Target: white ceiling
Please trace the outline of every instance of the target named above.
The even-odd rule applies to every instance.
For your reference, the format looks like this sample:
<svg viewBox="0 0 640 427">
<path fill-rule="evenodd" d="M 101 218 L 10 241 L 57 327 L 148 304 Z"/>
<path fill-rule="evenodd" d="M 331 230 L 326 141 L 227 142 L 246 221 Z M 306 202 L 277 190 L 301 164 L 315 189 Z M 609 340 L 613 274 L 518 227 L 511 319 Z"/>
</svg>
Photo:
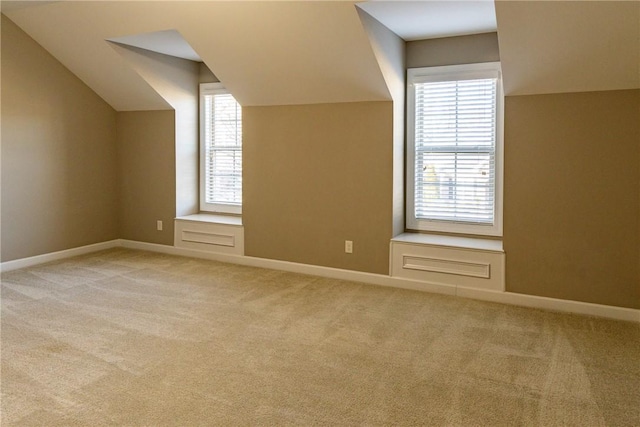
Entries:
<svg viewBox="0 0 640 427">
<path fill-rule="evenodd" d="M 149 110 L 166 108 L 166 104 L 105 40 L 123 40 L 140 47 L 158 51 L 158 44 L 167 45 L 166 36 L 181 36 L 243 105 L 278 105 L 390 100 L 390 95 L 353 1 L 202 1 L 62 1 L 58 2 L 2 1 L 2 11 L 117 110 Z M 477 33 L 497 30 L 506 95 L 640 88 L 640 1 L 496 1 L 450 1 L 371 1 L 357 5 L 406 40 Z"/>
<path fill-rule="evenodd" d="M 460 0 L 396 1 L 373 0 L 359 3 L 356 5 L 406 41 L 476 34 L 496 31 L 496 18 L 493 0 L 482 0 L 464 1 Z M 185 59 L 201 62 L 201 58 L 176 30 L 168 30 L 158 32 L 126 36 L 110 39 L 115 42 Z"/>
<path fill-rule="evenodd" d="M 164 30 L 155 32 L 118 37 L 115 37 L 107 40 L 114 42 L 153 51 L 159 53 L 189 60 L 199 62 L 203 62 L 200 57 L 178 31 L 174 30 Z"/>
<path fill-rule="evenodd" d="M 149 110 L 166 108 L 166 103 L 153 101 L 157 97 L 106 40 L 170 30 L 177 31 L 242 105 L 281 105 L 390 100 L 390 95 L 353 1 L 292 2 L 142 1 L 65 1 L 27 8 L 19 8 L 3 12 L 117 110 Z"/>
<path fill-rule="evenodd" d="M 357 3 L 359 7 L 406 41 L 492 32 L 496 32 L 496 20 L 493 0 L 475 0 L 469 1 L 457 0 L 397 1 L 373 0 Z M 107 39 L 114 42 L 194 61 L 201 62 L 201 58 L 177 30 L 165 30 L 149 33 L 128 35 Z M 8 12 L 66 0 L 34 0 L 22 1 L 4 0 L 0 2 L 4 11 Z"/>
<path fill-rule="evenodd" d="M 358 3 L 358 6 L 406 41 L 466 35 L 493 32 L 497 30 L 495 10 L 493 0 L 483 0 L 463 1 L 459 0 L 427 1 L 390 1 L 374 0 Z"/>
<path fill-rule="evenodd" d="M 17 10 L 26 8 L 39 6 L 50 3 L 53 3 L 60 0 L 26 0 L 18 1 L 6 0 L 2 0 L 0 3 L 0 11 L 5 13 Z"/>
</svg>

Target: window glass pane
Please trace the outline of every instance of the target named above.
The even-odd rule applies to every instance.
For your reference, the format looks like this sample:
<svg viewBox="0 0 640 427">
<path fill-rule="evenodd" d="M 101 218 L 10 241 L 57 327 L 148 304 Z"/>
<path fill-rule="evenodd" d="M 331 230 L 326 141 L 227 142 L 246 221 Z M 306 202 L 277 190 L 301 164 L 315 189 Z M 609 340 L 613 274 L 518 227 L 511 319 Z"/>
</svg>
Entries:
<svg viewBox="0 0 640 427">
<path fill-rule="evenodd" d="M 205 149 L 204 170 L 205 176 L 204 197 L 207 204 L 218 204 L 241 205 L 242 199 L 242 131 L 241 108 L 231 94 L 219 93 L 204 96 L 204 139 Z"/>
<path fill-rule="evenodd" d="M 489 153 L 430 153 L 422 152 L 417 159 L 415 216 L 421 219 L 450 220 L 472 222 L 492 222 L 493 218 L 494 185 L 493 166 L 494 162 L 493 155 Z"/>
<path fill-rule="evenodd" d="M 415 219 L 462 222 L 478 224 L 494 224 L 495 182 L 496 106 L 497 79 L 484 79 L 415 83 L 415 117 L 414 142 L 415 146 L 414 209 Z"/>
</svg>

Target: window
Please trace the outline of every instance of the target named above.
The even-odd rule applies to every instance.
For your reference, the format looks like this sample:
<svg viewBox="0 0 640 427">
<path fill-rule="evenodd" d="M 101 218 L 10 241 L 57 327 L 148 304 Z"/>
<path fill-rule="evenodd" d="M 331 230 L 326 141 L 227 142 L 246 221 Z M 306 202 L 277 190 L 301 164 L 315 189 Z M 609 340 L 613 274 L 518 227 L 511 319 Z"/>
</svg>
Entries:
<svg viewBox="0 0 640 427">
<path fill-rule="evenodd" d="M 413 69 L 408 69 L 407 182 L 407 225 L 408 229 L 497 236 L 502 235 L 502 123 L 503 109 L 500 63 L 475 64 Z"/>
<path fill-rule="evenodd" d="M 200 209 L 204 211 L 240 214 L 242 205 L 242 129 L 241 108 L 232 95 L 227 92 L 221 84 L 217 83 L 200 84 Z"/>
</svg>

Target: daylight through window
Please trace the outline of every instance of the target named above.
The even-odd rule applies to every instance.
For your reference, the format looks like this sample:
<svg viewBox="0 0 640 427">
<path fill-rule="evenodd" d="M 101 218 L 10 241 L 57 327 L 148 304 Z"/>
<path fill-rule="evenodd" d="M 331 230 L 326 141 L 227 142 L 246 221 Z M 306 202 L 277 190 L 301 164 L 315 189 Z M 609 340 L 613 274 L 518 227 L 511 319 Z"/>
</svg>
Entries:
<svg viewBox="0 0 640 427">
<path fill-rule="evenodd" d="M 201 210 L 226 213 L 241 213 L 242 197 L 242 114 L 241 107 L 234 98 L 220 84 L 201 84 L 201 91 L 201 197 Z"/>
<path fill-rule="evenodd" d="M 474 65 L 415 69 L 409 70 L 409 112 L 408 205 L 407 221 L 410 228 L 476 234 L 497 235 L 501 233 L 501 118 L 502 110 L 499 70 L 496 63 Z"/>
</svg>

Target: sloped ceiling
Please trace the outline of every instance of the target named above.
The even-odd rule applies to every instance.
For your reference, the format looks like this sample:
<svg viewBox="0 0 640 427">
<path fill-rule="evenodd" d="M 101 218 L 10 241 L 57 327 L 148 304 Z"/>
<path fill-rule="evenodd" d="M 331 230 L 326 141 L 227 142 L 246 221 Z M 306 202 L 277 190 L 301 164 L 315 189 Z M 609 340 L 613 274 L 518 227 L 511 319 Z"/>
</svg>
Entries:
<svg viewBox="0 0 640 427">
<path fill-rule="evenodd" d="M 512 95 L 613 90 L 640 88 L 640 1 L 496 1 L 499 46 L 503 73 L 505 94 Z"/>
<path fill-rule="evenodd" d="M 220 2 L 212 1 L 190 2 L 172 1 L 144 2 L 95 1 L 91 2 L 63 1 L 25 8 L 17 7 L 2 8 L 5 14 L 94 90 L 118 111 L 166 109 L 166 104 L 108 44 L 107 39 L 166 30 L 177 30 L 242 105 L 278 105 L 390 100 L 390 96 L 353 2 Z"/>
<path fill-rule="evenodd" d="M 196 62 L 202 62 L 201 58 L 176 30 L 165 30 L 158 32 L 139 34 L 109 39 L 109 41 L 139 48 L 166 55 L 189 60 Z"/>
<path fill-rule="evenodd" d="M 2 2 L 2 11 L 117 110 L 140 110 L 167 109 L 167 104 L 104 40 L 175 29 L 190 44 L 207 65 L 243 105 L 275 105 L 390 100 L 390 95 L 353 1 L 206 1 L 112 1 Z M 506 95 L 512 95 L 640 88 L 640 1 L 507 1 L 495 1 L 497 28 Z M 452 0 L 422 2 L 426 7 L 416 9 L 418 2 L 376 1 L 377 19 L 401 32 L 399 10 L 436 15 L 449 7 Z"/>
<path fill-rule="evenodd" d="M 361 2 L 358 6 L 399 36 L 406 41 L 410 41 L 484 33 L 496 31 L 496 18 L 493 0 L 418 1 L 386 1 L 374 0 Z"/>
</svg>

